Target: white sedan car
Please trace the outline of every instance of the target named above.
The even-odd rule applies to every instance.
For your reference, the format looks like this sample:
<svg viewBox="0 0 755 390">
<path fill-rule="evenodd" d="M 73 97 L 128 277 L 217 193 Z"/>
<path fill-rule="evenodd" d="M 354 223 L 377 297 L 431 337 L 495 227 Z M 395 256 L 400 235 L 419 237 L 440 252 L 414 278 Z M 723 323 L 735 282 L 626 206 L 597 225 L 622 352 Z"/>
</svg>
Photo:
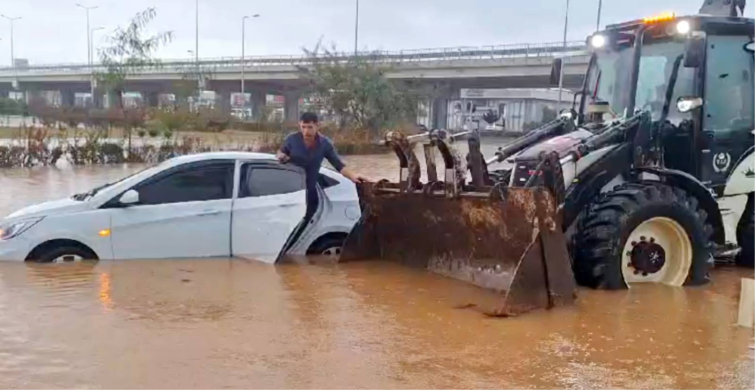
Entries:
<svg viewBox="0 0 755 390">
<path fill-rule="evenodd" d="M 0 260 L 50 262 L 71 261 L 85 259 L 158 259 L 173 258 L 238 257 L 276 263 L 284 254 L 297 255 L 314 254 L 337 255 L 344 240 L 361 215 L 356 188 L 352 182 L 332 170 L 322 168 L 319 179 L 320 206 L 309 223 L 304 223 L 306 204 L 305 178 L 302 170 L 294 166 L 279 164 L 272 154 L 224 152 L 199 154 L 174 158 L 121 180 L 66 199 L 44 203 L 19 210 L 0 222 Z"/>
</svg>

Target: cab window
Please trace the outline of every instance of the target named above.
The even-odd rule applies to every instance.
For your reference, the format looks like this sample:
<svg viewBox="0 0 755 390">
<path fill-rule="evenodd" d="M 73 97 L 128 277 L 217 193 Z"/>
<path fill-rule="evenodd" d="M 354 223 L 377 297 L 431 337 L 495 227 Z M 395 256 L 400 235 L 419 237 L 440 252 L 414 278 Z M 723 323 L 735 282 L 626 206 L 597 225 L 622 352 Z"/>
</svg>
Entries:
<svg viewBox="0 0 755 390">
<path fill-rule="evenodd" d="M 751 132 L 755 126 L 755 120 L 753 114 L 754 106 L 753 53 L 745 49 L 751 40 L 749 37 L 737 36 L 718 36 L 712 35 L 708 37 L 707 69 L 706 67 L 704 129 L 722 135 L 729 133 Z"/>
</svg>

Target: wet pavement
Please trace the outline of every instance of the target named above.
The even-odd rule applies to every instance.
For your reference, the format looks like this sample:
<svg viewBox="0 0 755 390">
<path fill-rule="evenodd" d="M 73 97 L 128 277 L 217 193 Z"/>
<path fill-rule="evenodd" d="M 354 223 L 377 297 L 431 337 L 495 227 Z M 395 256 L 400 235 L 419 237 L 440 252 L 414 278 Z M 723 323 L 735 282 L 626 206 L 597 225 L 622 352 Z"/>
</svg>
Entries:
<svg viewBox="0 0 755 390">
<path fill-rule="evenodd" d="M 752 276 L 752 271 L 724 267 L 714 271 L 710 286 L 681 289 L 646 285 L 619 292 L 580 290 L 577 305 L 508 319 L 489 318 L 466 304 L 495 297 L 491 294 L 441 276 L 384 262 L 269 266 L 241 260 L 130 261 L 49 265 L 0 263 L 0 388 L 98 387 L 111 388 L 354 388 L 599 388 L 750 388 L 754 387 L 753 330 L 735 327 L 740 277 Z M 66 196 L 121 177 L 143 167 L 133 166 L 0 170 L 0 216 L 31 203 Z M 348 163 L 371 177 L 394 177 L 398 174 L 392 155 L 348 157 Z"/>
</svg>

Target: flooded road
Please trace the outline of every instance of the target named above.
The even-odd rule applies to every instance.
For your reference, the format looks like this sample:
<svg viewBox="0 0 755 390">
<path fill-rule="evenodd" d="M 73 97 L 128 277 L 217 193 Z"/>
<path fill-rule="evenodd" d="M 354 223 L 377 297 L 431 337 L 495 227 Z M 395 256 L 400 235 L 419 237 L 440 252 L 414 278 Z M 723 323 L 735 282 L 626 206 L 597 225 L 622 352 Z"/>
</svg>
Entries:
<svg viewBox="0 0 755 390">
<path fill-rule="evenodd" d="M 98 387 L 111 388 L 431 388 L 679 388 L 753 388 L 753 330 L 735 327 L 740 277 L 752 276 L 752 271 L 727 268 L 714 271 L 712 284 L 701 288 L 644 287 L 615 292 L 580 290 L 577 306 L 537 312 L 513 319 L 495 319 L 463 306 L 492 295 L 454 280 L 384 262 L 367 262 L 337 265 L 287 265 L 272 267 L 243 260 L 223 260 L 133 261 L 48 265 L 0 263 L 0 388 Z M 0 170 L 0 217 L 30 203 L 67 196 L 122 177 L 143 167 L 134 166 L 30 169 L 26 170 Z M 393 155 L 347 157 L 347 163 L 369 176 L 395 178 L 398 172 Z"/>
</svg>

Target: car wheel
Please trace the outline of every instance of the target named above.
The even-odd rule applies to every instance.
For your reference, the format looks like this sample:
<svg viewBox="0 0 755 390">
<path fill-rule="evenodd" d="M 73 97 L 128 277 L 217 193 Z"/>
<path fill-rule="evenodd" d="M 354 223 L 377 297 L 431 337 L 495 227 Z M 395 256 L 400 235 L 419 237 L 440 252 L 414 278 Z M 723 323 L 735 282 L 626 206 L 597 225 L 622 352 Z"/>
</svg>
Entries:
<svg viewBox="0 0 755 390">
<path fill-rule="evenodd" d="M 336 258 L 340 257 L 345 238 L 333 237 L 329 237 L 327 238 L 321 239 L 314 243 L 307 253 L 308 255 L 321 256 L 327 257 Z"/>
<path fill-rule="evenodd" d="M 56 263 L 79 262 L 87 260 L 98 260 L 97 256 L 89 250 L 83 248 L 71 246 L 64 246 L 55 248 L 43 253 L 36 258 L 29 259 L 30 261 L 40 263 Z"/>
</svg>

